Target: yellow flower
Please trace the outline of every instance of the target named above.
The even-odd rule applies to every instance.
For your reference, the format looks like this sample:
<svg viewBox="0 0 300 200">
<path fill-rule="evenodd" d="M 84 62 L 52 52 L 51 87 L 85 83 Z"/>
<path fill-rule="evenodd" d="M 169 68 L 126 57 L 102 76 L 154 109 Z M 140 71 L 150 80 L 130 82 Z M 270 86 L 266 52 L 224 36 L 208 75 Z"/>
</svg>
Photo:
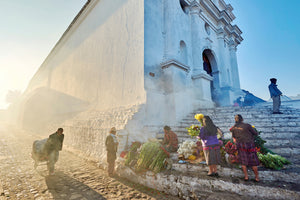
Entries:
<svg viewBox="0 0 300 200">
<path fill-rule="evenodd" d="M 196 156 L 192 155 L 191 155 L 187 158 L 190 160 L 195 160 L 196 158 Z"/>
<path fill-rule="evenodd" d="M 256 128 L 254 127 L 256 126 L 252 125 L 253 128 Z"/>
<path fill-rule="evenodd" d="M 195 117 L 195 119 L 200 120 L 204 118 L 204 115 L 202 114 L 197 114 L 193 117 Z"/>
</svg>

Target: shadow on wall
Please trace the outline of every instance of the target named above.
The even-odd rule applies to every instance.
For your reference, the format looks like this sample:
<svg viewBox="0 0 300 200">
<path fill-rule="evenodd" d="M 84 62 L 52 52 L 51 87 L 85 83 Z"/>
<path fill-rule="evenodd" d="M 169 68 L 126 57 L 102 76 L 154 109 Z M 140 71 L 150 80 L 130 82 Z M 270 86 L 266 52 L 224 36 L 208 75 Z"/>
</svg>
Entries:
<svg viewBox="0 0 300 200">
<path fill-rule="evenodd" d="M 31 96 L 26 102 L 23 109 L 23 113 L 20 113 L 21 117 L 21 123 L 23 128 L 27 130 L 36 131 L 44 128 L 51 123 L 62 123 L 63 121 L 72 117 L 78 113 L 87 109 L 88 103 L 69 95 L 47 88 L 41 88 L 34 90 Z"/>
</svg>

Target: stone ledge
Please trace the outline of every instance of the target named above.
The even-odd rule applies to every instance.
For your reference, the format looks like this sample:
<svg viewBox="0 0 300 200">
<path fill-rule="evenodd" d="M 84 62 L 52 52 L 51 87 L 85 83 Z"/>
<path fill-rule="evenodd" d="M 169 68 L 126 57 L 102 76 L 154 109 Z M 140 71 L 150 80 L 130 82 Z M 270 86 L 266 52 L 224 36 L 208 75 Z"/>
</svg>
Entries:
<svg viewBox="0 0 300 200">
<path fill-rule="evenodd" d="M 157 174 L 150 172 L 143 174 L 138 174 L 133 171 L 129 168 L 119 165 L 118 169 L 116 170 L 119 176 L 126 178 L 132 181 L 146 186 L 158 190 L 163 191 L 172 195 L 178 196 L 184 199 L 193 199 L 199 195 L 204 192 L 208 192 L 212 193 L 216 191 L 220 191 L 234 193 L 245 196 L 249 196 L 258 199 L 300 199 L 300 192 L 293 191 L 279 188 L 264 186 L 260 184 L 250 184 L 234 183 L 224 180 L 213 178 L 208 178 L 204 175 L 195 174 L 189 175 L 185 173 L 173 173 L 169 171 L 162 173 Z"/>
<path fill-rule="evenodd" d="M 288 182 L 293 183 L 299 183 L 300 181 L 300 177 L 299 173 L 295 173 L 291 172 L 292 173 L 285 173 L 284 171 L 266 170 L 259 169 L 259 174 L 261 182 L 262 181 L 279 181 L 288 180 Z M 204 164 L 194 165 L 196 164 L 178 164 L 176 163 L 172 165 L 172 169 L 182 173 L 195 172 L 207 172 L 207 166 Z M 241 169 L 230 168 L 226 167 L 218 167 L 218 171 L 221 177 L 234 177 L 236 178 L 243 177 L 243 173 Z M 253 172 L 249 168 L 248 172 L 250 176 L 254 176 Z"/>
</svg>

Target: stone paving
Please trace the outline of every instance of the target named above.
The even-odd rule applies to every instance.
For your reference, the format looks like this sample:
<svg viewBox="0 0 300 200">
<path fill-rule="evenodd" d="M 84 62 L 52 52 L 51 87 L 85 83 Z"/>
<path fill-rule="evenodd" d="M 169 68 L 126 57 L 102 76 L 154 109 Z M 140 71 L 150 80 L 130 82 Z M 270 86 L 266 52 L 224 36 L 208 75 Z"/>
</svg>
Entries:
<svg viewBox="0 0 300 200">
<path fill-rule="evenodd" d="M 172 199 L 176 200 L 178 198 L 143 186 L 118 177 L 114 178 L 108 177 L 105 171 L 101 169 L 95 164 L 64 150 L 60 152 L 60 157 L 56 167 L 56 173 L 52 176 L 48 176 L 46 165 L 40 165 L 34 171 L 33 162 L 30 155 L 33 141 L 39 138 L 23 131 L 20 131 L 4 125 L 0 123 L 0 200 L 9 199 L 31 199 L 40 200 L 57 199 L 80 200 L 113 199 Z"/>
</svg>

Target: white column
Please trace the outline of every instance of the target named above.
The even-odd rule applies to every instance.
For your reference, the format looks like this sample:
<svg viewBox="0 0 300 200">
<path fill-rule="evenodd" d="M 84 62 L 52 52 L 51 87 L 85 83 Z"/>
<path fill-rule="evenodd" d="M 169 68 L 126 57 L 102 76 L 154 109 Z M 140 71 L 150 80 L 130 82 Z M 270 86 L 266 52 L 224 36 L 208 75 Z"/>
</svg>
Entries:
<svg viewBox="0 0 300 200">
<path fill-rule="evenodd" d="M 218 64 L 219 76 L 220 80 L 219 81 L 220 87 L 225 87 L 229 85 L 229 81 L 227 76 L 227 72 L 225 62 L 225 55 L 224 38 L 224 31 L 221 27 L 220 30 L 219 28 L 217 32 L 218 50 L 219 48 L 218 54 L 219 66 Z"/>
<path fill-rule="evenodd" d="M 233 83 L 232 87 L 235 88 L 240 89 L 240 84 L 238 68 L 236 52 L 237 48 L 236 49 L 236 45 L 233 40 L 232 42 L 231 40 L 229 48 L 230 54 L 231 73 L 231 78 Z"/>
<path fill-rule="evenodd" d="M 164 33 L 165 39 L 164 37 L 165 42 L 164 55 L 164 61 L 174 59 L 176 58 L 179 42 L 178 43 L 174 42 L 174 33 L 176 32 L 176 28 L 174 25 L 176 18 L 176 7 L 174 3 L 174 0 L 164 0 L 164 23 L 163 21 L 164 27 Z"/>
<path fill-rule="evenodd" d="M 205 73 L 204 72 L 203 67 L 202 54 L 201 49 L 201 45 L 200 40 L 201 42 L 200 26 L 200 21 L 199 14 L 201 11 L 199 3 L 197 1 L 193 1 L 190 6 L 191 26 L 191 30 L 192 50 L 193 70 L 193 74 Z"/>
</svg>

